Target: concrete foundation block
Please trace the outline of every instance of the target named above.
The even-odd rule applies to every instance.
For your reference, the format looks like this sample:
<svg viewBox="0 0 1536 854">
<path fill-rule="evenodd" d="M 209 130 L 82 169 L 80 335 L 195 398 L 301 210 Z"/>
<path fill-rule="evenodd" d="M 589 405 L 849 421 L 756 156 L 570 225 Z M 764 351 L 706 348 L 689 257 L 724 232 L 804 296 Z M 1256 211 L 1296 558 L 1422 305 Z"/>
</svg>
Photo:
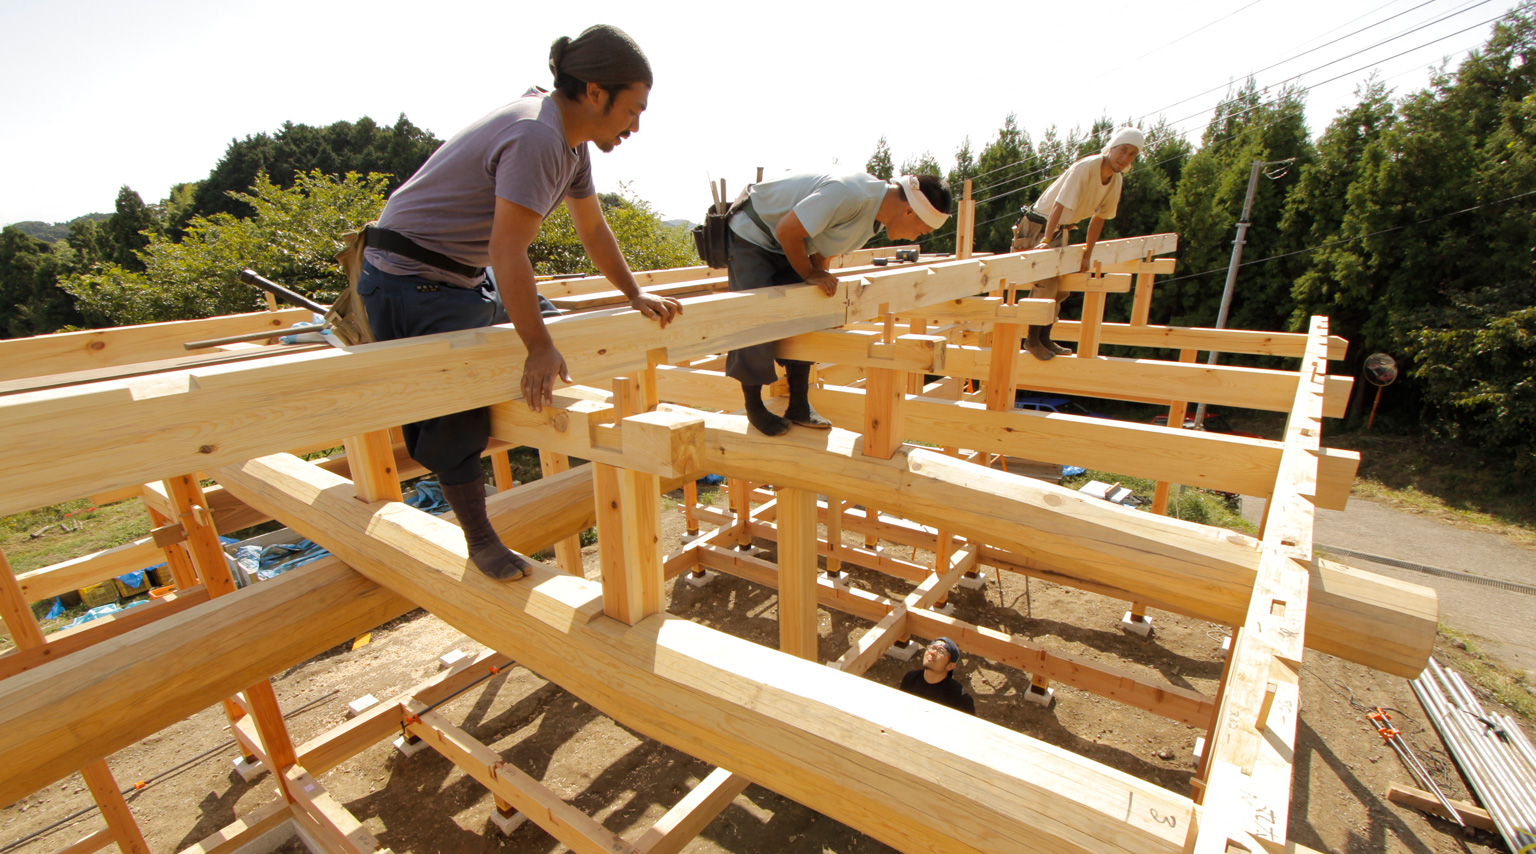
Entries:
<svg viewBox="0 0 1536 854">
<path fill-rule="evenodd" d="M 1145 637 L 1150 636 L 1153 630 L 1153 622 L 1151 617 L 1145 616 L 1138 619 L 1128 610 L 1120 622 L 1120 627 L 1123 631 Z"/>
</svg>

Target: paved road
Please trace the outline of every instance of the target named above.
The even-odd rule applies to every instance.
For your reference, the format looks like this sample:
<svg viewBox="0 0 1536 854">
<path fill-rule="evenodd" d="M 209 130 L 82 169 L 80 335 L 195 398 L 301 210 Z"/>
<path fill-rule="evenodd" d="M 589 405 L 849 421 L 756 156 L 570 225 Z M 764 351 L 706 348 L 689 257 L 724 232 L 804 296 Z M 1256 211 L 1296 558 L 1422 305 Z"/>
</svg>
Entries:
<svg viewBox="0 0 1536 854">
<path fill-rule="evenodd" d="M 1536 588 L 1536 553 L 1515 545 L 1498 535 L 1469 530 L 1353 497 L 1344 511 L 1318 510 L 1313 542 L 1323 550 L 1332 547 Z M 1334 555 L 1334 559 L 1356 567 L 1433 588 L 1439 592 L 1442 623 L 1479 638 L 1479 647 L 1536 680 L 1536 595 L 1404 569 L 1355 556 Z M 1245 497 L 1243 515 L 1256 522 L 1262 517 L 1264 501 Z"/>
</svg>

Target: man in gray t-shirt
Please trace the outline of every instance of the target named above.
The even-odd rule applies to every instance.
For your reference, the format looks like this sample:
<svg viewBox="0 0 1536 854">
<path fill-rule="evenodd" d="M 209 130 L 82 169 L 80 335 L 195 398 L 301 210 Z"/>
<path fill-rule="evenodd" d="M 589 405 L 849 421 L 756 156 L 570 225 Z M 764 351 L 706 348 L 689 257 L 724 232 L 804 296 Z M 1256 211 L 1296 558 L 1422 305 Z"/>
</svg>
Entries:
<svg viewBox="0 0 1536 854">
<path fill-rule="evenodd" d="M 367 230 L 363 270 L 357 284 L 376 339 L 387 340 L 479 327 L 494 323 L 497 308 L 486 287 L 486 268 L 493 270 L 504 308 L 528 351 L 520 385 L 525 402 L 536 411 L 549 401 L 558 378 L 570 383 L 567 367 L 542 320 L 529 249 L 545 217 L 564 201 L 582 244 L 600 272 L 629 297 L 631 306 L 664 325 L 681 309 L 676 300 L 644 294 L 639 289 L 597 202 L 588 153 L 588 141 L 607 153 L 639 129 L 639 117 L 646 107 L 653 77 L 646 56 L 625 33 L 611 26 L 594 26 L 575 39 L 561 38 L 552 45 L 550 58 L 555 90 L 530 89 L 524 96 L 478 120 L 443 144 L 390 198 L 377 226 Z M 480 457 L 489 442 L 489 412 L 483 408 L 404 425 L 409 454 L 436 474 L 464 532 L 472 561 L 486 576 L 506 580 L 522 577 L 529 564 L 501 543 L 487 517 Z"/>
<path fill-rule="evenodd" d="M 893 240 L 910 240 L 932 231 L 948 219 L 952 196 L 945 182 L 933 175 L 903 176 L 889 182 L 865 173 L 837 176 L 801 172 L 750 186 L 745 203 L 729 220 L 729 290 L 736 291 L 803 282 L 816 285 L 830 297 L 837 292 L 838 280 L 827 271 L 830 259 L 861 247 L 883 227 Z M 774 341 L 728 352 L 726 374 L 742 383 L 747 417 L 754 427 L 768 436 L 782 435 L 793 424 L 824 430 L 832 425 L 811 407 L 808 399 L 810 362 L 782 359 L 789 388 L 789 403 L 782 417 L 767 410 L 761 396 L 762 386 L 776 381 Z"/>
</svg>

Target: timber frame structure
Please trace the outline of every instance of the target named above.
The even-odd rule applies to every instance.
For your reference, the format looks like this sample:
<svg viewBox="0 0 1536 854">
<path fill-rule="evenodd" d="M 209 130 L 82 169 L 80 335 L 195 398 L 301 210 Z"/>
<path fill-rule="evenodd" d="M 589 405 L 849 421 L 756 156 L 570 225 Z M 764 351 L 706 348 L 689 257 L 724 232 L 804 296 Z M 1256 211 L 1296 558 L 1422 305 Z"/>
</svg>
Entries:
<svg viewBox="0 0 1536 854">
<path fill-rule="evenodd" d="M 1320 317 L 1302 334 L 1149 326 L 1155 276 L 1173 271 L 1174 234 L 1101 241 L 1092 273 L 1079 273 L 1082 246 L 971 258 L 963 203 L 962 243 L 954 257 L 870 267 L 876 249 L 845 258 L 833 298 L 808 285 L 728 294 L 720 272 L 700 268 L 639 274 L 645 288 L 684 296 L 685 312 L 663 330 L 627 307 L 601 278 L 546 282 L 543 292 L 572 313 L 548 324 L 578 383 L 537 414 L 515 398 L 524 349 L 510 326 L 353 347 L 237 345 L 188 358 L 182 342 L 288 326 L 292 311 L 0 341 L 0 427 L 12 447 L 0 479 L 0 515 L 78 498 L 143 499 L 157 530 L 143 541 L 18 575 L 0 560 L 0 608 L 17 647 L 0 658 L 0 805 L 80 770 L 108 824 L 65 850 L 148 850 L 104 757 L 221 700 L 246 754 L 274 771 L 275 799 L 189 851 L 224 852 L 289 819 L 327 853 L 382 850 L 316 778 L 404 726 L 491 789 L 502 812 L 520 811 L 576 852 L 677 852 L 750 782 L 760 784 L 905 851 L 1197 852 L 1302 850 L 1286 839 L 1302 651 L 1311 648 L 1409 678 L 1422 670 L 1436 633 L 1434 592 L 1320 560 L 1312 551 L 1313 508 L 1344 506 L 1359 458 L 1321 446 L 1321 418 L 1342 416 L 1351 380 L 1326 373 L 1344 347 Z M 578 811 L 429 708 L 438 699 L 515 660 L 628 727 L 718 767 L 653 827 L 627 840 Z M 890 645 L 951 635 L 966 652 L 1028 671 L 1039 690 L 1058 680 L 1208 731 L 1193 792 L 1177 794 L 1034 739 L 858 677 Z M 947 615 L 936 605 L 985 565 L 1127 600 L 1134 621 L 1150 606 L 1234 628 L 1221 690 L 1213 697 L 1074 657 Z M 558 562 L 515 584 L 490 582 L 470 567 L 459 527 L 401 504 L 400 479 L 421 474 L 391 432 L 402 423 L 476 406 L 491 406 L 497 481 L 510 481 L 504 450 L 518 444 L 540 448 L 545 478 L 491 497 L 491 518 L 510 546 L 528 552 L 554 545 Z M 306 744 L 291 743 L 268 677 L 420 605 L 492 650 Z M 759 341 L 820 365 L 812 402 L 840 428 L 770 439 L 749 430 L 719 353 Z M 663 611 L 665 581 L 712 569 L 778 587 L 779 651 L 733 637 Z M 43 636 L 28 604 L 164 559 L 176 578 L 176 593 L 74 631 Z M 237 591 L 216 536 L 274 518 L 330 549 L 332 557 Z M 1159 481 L 1155 512 L 1134 511 L 987 465 L 1007 456 L 1071 462 Z M 1268 498 L 1259 539 L 1161 516 L 1174 483 Z M 1168 404 L 1171 428 L 1014 410 L 1017 388 Z M 1083 321 L 1056 325 L 1079 355 L 1040 363 L 1017 348 L 1025 326 L 1049 321 L 1050 301 L 1017 298 L 1034 282 L 1055 276 L 1084 295 Z M 1289 413 L 1278 442 L 1179 429 L 1188 401 Z M 874 625 L 831 667 L 815 661 L 817 608 L 850 612 Z M 718 526 L 671 556 L 661 553 L 659 495 L 682 485 L 691 522 Z M 913 582 L 900 601 L 836 583 L 840 564 L 860 564 Z M 1197 365 L 1199 350 L 1294 359 L 1295 371 Z M 694 506 L 692 481 L 706 472 L 728 476 L 732 513 Z M 583 578 L 576 534 L 596 524 L 601 550 L 601 582 Z M 1175 350 L 1178 361 L 1103 357 L 1102 343 Z M 931 550 L 932 567 L 898 559 L 874 545 L 881 538 Z M 1129 324 L 1103 321 L 1107 294 L 1133 292 Z M 777 565 L 732 550 L 756 536 L 778 541 Z M 311 463 L 295 455 L 341 445 L 346 456 Z M 865 534 L 868 548 L 844 546 L 844 529 Z"/>
</svg>

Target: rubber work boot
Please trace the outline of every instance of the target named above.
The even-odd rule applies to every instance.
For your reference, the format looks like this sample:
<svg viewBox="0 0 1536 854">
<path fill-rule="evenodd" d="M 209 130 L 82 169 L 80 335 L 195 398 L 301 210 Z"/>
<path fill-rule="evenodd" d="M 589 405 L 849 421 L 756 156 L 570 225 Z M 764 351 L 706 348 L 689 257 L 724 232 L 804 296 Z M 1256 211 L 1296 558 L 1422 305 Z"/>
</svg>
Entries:
<svg viewBox="0 0 1536 854">
<path fill-rule="evenodd" d="M 442 484 L 442 492 L 464 533 L 472 562 L 485 575 L 495 580 L 512 581 L 523 577 L 531 571 L 531 564 L 523 557 L 507 548 L 495 532 L 488 518 L 483 482 L 476 480 L 467 483 L 454 485 Z"/>
<path fill-rule="evenodd" d="M 1055 357 L 1055 353 L 1047 347 L 1043 340 L 1044 336 L 1043 330 L 1049 328 L 1037 325 L 1030 325 L 1025 343 L 1025 350 L 1040 361 L 1047 361 Z"/>
<path fill-rule="evenodd" d="M 832 428 L 832 424 L 813 409 L 808 401 L 810 363 L 786 365 L 786 373 L 789 389 L 789 403 L 784 416 L 791 423 L 810 428 L 824 430 Z"/>
<path fill-rule="evenodd" d="M 767 410 L 761 398 L 762 385 L 743 385 L 745 410 L 750 424 L 760 432 L 770 437 L 782 435 L 788 431 L 790 424 L 788 420 Z"/>
<path fill-rule="evenodd" d="M 1074 351 L 1067 347 L 1056 342 L 1052 339 L 1051 334 L 1053 327 L 1053 325 L 1046 325 L 1042 327 L 1041 341 L 1054 355 L 1074 355 Z"/>
</svg>

